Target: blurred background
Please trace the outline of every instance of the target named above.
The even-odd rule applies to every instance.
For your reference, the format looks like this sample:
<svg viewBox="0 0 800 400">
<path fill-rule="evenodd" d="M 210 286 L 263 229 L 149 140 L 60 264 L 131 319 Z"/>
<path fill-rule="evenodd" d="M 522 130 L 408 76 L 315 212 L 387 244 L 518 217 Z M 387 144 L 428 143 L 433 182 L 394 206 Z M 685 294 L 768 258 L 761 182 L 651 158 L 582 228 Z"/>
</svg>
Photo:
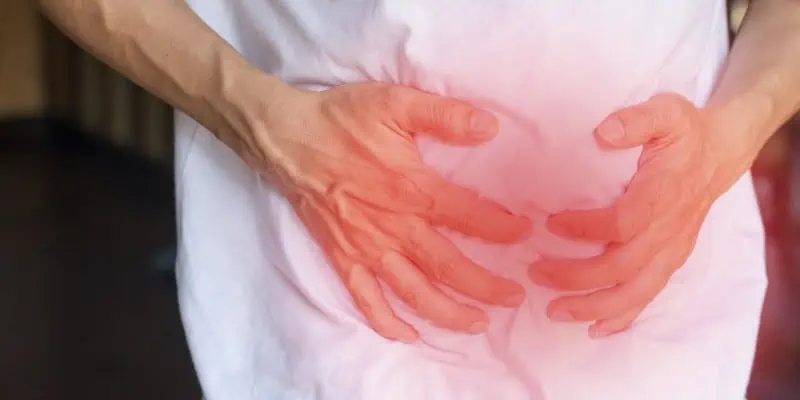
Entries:
<svg viewBox="0 0 800 400">
<path fill-rule="evenodd" d="M 172 176 L 172 110 L 74 45 L 39 16 L 32 0 L 0 0 L 0 400 L 59 399 L 197 399 L 201 397 L 180 323 L 172 273 L 175 239 Z M 796 119 L 780 131 L 766 147 L 753 170 L 768 234 L 770 287 L 763 318 L 756 363 L 749 391 L 750 400 L 800 400 L 800 258 L 795 243 L 800 220 L 800 124 Z M 732 36 L 741 20 L 747 1 L 730 1 Z"/>
</svg>

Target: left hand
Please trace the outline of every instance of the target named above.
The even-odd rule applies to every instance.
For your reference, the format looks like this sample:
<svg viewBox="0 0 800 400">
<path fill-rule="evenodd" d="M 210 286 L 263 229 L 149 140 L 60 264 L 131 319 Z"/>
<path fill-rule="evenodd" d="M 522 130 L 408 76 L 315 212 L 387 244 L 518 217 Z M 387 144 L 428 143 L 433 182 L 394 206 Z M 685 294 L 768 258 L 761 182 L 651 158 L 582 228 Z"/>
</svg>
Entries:
<svg viewBox="0 0 800 400">
<path fill-rule="evenodd" d="M 722 194 L 749 168 L 754 152 L 727 128 L 734 126 L 729 115 L 723 115 L 710 109 L 699 109 L 688 100 L 676 94 L 660 94 L 643 103 L 614 113 L 599 125 L 595 133 L 601 145 L 614 149 L 643 146 L 636 173 L 626 190 L 610 207 L 600 209 L 565 211 L 551 216 L 547 224 L 548 230 L 559 235 L 589 241 L 600 241 L 609 243 L 605 254 L 585 260 L 545 260 L 535 263 L 530 270 L 531 279 L 537 284 L 567 291 L 594 291 L 588 294 L 568 296 L 555 299 L 548 307 L 549 318 L 559 321 L 595 321 L 589 328 L 590 337 L 600 337 L 627 329 L 639 314 L 666 285 L 673 273 L 684 264 L 693 249 L 702 224 L 713 202 Z"/>
</svg>

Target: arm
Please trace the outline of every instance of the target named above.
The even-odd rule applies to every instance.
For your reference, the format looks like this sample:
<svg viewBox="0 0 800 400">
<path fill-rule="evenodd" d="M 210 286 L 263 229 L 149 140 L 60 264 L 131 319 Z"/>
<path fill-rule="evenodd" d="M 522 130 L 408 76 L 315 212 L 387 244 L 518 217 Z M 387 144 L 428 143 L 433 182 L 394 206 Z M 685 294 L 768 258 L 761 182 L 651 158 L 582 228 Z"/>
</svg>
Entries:
<svg viewBox="0 0 800 400">
<path fill-rule="evenodd" d="M 43 10 L 63 31 L 97 57 L 204 125 L 252 167 L 263 170 L 269 164 L 268 176 L 291 203 L 299 217 L 328 256 L 331 263 L 371 326 L 384 337 L 414 342 L 418 333 L 395 314 L 377 280 L 383 280 L 420 315 L 439 326 L 475 334 L 487 330 L 488 318 L 485 311 L 457 301 L 438 289 L 440 283 L 484 303 L 516 308 L 524 300 L 524 289 L 517 283 L 488 272 L 462 254 L 432 227 L 439 225 L 494 242 L 517 242 L 529 234 L 530 222 L 479 196 L 476 192 L 457 187 L 423 165 L 412 137 L 418 131 L 455 145 L 473 145 L 491 139 L 498 131 L 495 117 L 460 101 L 438 97 L 408 88 L 378 83 L 347 84 L 318 93 L 300 91 L 254 68 L 198 18 L 181 0 L 38 0 Z"/>
<path fill-rule="evenodd" d="M 754 0 L 749 7 L 742 26 L 734 43 L 725 68 L 708 106 L 730 121 L 731 133 L 747 159 L 747 168 L 769 138 L 794 114 L 800 109 L 800 0 Z"/>
<path fill-rule="evenodd" d="M 181 0 L 38 0 L 44 14 L 66 34 L 85 49 L 149 91 L 175 107 L 182 110 L 216 134 L 222 141 L 233 146 L 249 139 L 241 137 L 241 133 L 249 131 L 255 115 L 263 115 L 262 110 L 251 110 L 254 106 L 269 104 L 279 97 L 277 93 L 287 90 L 288 86 L 256 69 L 212 30 Z"/>
</svg>

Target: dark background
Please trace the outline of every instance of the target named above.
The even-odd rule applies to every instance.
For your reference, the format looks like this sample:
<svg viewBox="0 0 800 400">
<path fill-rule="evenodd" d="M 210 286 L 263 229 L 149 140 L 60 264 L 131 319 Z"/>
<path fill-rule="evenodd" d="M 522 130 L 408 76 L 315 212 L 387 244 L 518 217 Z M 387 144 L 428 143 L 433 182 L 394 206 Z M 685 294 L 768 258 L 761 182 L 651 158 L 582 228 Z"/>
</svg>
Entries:
<svg viewBox="0 0 800 400">
<path fill-rule="evenodd" d="M 0 400 L 120 399 L 201 399 L 180 321 L 172 272 L 175 238 L 172 186 L 172 110 L 82 51 L 38 17 L 32 0 L 0 0 Z M 765 147 L 754 171 L 768 235 L 770 285 L 749 397 L 753 400 L 800 400 L 800 269 L 795 244 L 800 218 L 800 122 L 788 125 Z M 734 29 L 742 10 L 739 4 L 730 7 Z"/>
</svg>

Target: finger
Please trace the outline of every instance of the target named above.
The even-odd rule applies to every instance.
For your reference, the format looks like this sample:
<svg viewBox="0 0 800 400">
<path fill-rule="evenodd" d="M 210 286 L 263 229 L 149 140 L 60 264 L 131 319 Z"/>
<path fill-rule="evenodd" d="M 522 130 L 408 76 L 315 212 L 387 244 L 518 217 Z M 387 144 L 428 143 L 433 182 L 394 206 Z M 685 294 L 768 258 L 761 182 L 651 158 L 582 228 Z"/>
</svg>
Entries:
<svg viewBox="0 0 800 400">
<path fill-rule="evenodd" d="M 358 252 L 333 214 L 323 206 L 310 197 L 298 197 L 293 205 L 301 220 L 312 233 L 334 268 L 352 298 L 355 305 L 362 314 L 371 328 L 380 335 L 390 340 L 398 340 L 408 343 L 413 343 L 419 337 L 415 329 L 397 317 L 386 299 L 380 286 L 372 273 L 360 263 L 347 256 L 346 252 L 353 254 Z"/>
<path fill-rule="evenodd" d="M 360 263 L 347 256 L 345 252 L 353 253 L 357 252 L 350 240 L 342 236 L 342 227 L 335 222 L 336 218 L 326 209 L 315 202 L 313 198 L 301 197 L 294 205 L 299 217 L 316 238 L 353 300 L 355 305 L 365 318 L 372 329 L 385 338 L 392 340 L 398 340 L 408 343 L 415 342 L 418 336 L 415 329 L 397 317 L 386 300 L 382 290 L 373 274 Z"/>
<path fill-rule="evenodd" d="M 434 203 L 433 197 L 425 192 L 412 180 L 402 175 L 396 175 L 388 173 L 364 173 L 354 179 L 342 184 L 328 193 L 334 201 L 345 203 L 351 199 L 388 211 L 399 213 L 421 213 L 432 208 Z M 337 196 L 345 193 L 350 196 Z"/>
<path fill-rule="evenodd" d="M 586 259 L 543 259 L 531 265 L 528 272 L 530 279 L 538 285 L 564 291 L 584 291 L 607 287 L 629 280 L 636 274 L 645 257 L 634 253 L 630 248 L 631 244 L 624 246 L 610 246 L 603 254 Z"/>
<path fill-rule="evenodd" d="M 556 235 L 589 241 L 599 241 L 622 242 L 624 237 L 630 235 L 634 227 L 630 218 L 631 214 L 620 212 L 620 207 L 615 205 L 607 208 L 584 210 L 568 210 L 549 216 L 546 225 L 547 229 Z"/>
<path fill-rule="evenodd" d="M 503 207 L 495 202 L 479 196 L 477 192 L 455 185 L 440 178 L 428 177 L 417 180 L 423 190 L 433 196 L 433 206 L 422 215 L 430 222 L 436 225 L 444 226 L 469 236 L 483 239 L 491 242 L 502 243 L 515 243 L 528 237 L 533 229 L 531 221 L 524 217 L 512 214 Z"/>
<path fill-rule="evenodd" d="M 409 256 L 430 279 L 448 286 L 469 297 L 484 303 L 512 307 L 519 306 L 524 299 L 525 293 L 523 287 L 514 281 L 503 278 L 491 273 L 475 263 L 467 257 L 450 241 L 437 232 L 424 222 L 419 219 L 418 223 L 410 224 L 408 231 L 399 234 L 408 239 L 404 244 L 404 249 Z"/>
<path fill-rule="evenodd" d="M 395 212 L 415 212 L 429 209 L 433 201 L 430 195 L 426 194 L 414 181 L 401 174 L 394 173 L 387 167 L 369 163 L 357 157 L 347 160 L 327 160 L 328 169 L 321 171 L 311 180 L 300 182 L 304 186 L 311 187 L 325 196 L 327 201 L 332 203 L 332 209 L 346 202 L 351 198 Z M 324 186 L 323 182 L 336 182 L 328 186 Z"/>
<path fill-rule="evenodd" d="M 547 229 L 557 235 L 590 241 L 604 241 L 624 243 L 629 241 L 649 227 L 652 222 L 669 201 L 676 201 L 675 194 L 666 189 L 672 180 L 667 177 L 645 171 L 635 176 L 626 191 L 613 205 L 604 208 L 587 210 L 570 210 L 551 215 L 547 221 Z"/>
<path fill-rule="evenodd" d="M 693 116 L 696 109 L 690 101 L 678 94 L 660 94 L 643 103 L 614 112 L 598 125 L 595 131 L 595 135 L 603 144 L 615 148 L 626 148 L 640 146 L 654 140 L 666 139 L 685 130 L 686 124 Z"/>
<path fill-rule="evenodd" d="M 403 256 L 395 252 L 389 252 L 382 258 L 377 271 L 378 276 L 385 281 L 401 300 L 414 310 L 419 316 L 442 328 L 476 334 L 485 332 L 488 328 L 488 318 L 483 311 L 471 306 L 460 304 L 435 287 L 418 268 Z"/>
<path fill-rule="evenodd" d="M 630 329 L 636 319 L 644 309 L 645 305 L 636 307 L 618 316 L 608 319 L 597 321 L 589 327 L 589 336 L 594 339 L 600 338 L 622 332 Z"/>
<path fill-rule="evenodd" d="M 633 309 L 647 304 L 665 287 L 674 269 L 672 265 L 676 261 L 670 252 L 660 252 L 649 265 L 630 281 L 584 295 L 562 297 L 551 302 L 548 307 L 548 314 L 553 320 L 592 321 L 609 319 L 617 317 Z"/>
<path fill-rule="evenodd" d="M 375 277 L 367 268 L 360 264 L 355 263 L 339 267 L 346 276 L 345 282 L 347 288 L 353 299 L 354 303 L 372 328 L 380 335 L 391 340 L 397 340 L 407 343 L 414 343 L 418 338 L 418 334 L 415 329 L 405 322 L 398 318 L 385 298 L 382 290 Z"/>
<path fill-rule="evenodd" d="M 423 133 L 428 134 L 446 143 L 457 145 L 473 145 L 492 139 L 498 132 L 498 120 L 490 113 L 479 109 L 465 102 L 434 95 L 413 89 L 399 86 L 390 87 L 390 112 L 393 119 L 401 129 L 413 133 Z"/>
</svg>

